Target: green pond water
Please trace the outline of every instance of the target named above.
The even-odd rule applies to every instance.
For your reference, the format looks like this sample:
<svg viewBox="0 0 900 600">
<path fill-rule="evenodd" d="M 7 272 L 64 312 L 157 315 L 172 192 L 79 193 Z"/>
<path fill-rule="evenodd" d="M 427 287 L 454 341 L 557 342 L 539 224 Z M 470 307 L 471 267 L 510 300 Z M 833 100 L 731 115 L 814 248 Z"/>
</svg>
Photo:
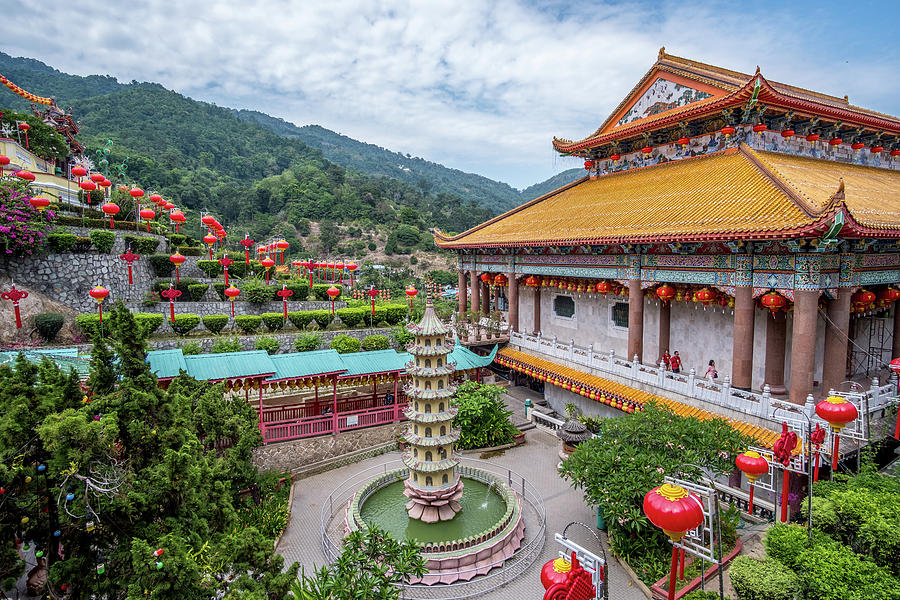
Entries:
<svg viewBox="0 0 900 600">
<path fill-rule="evenodd" d="M 391 484 L 373 493 L 360 509 L 361 518 L 367 523 L 384 529 L 397 539 L 417 540 L 421 542 L 434 542 L 449 541 L 475 535 L 490 529 L 497 524 L 506 512 L 506 505 L 499 495 L 488 489 L 488 485 L 475 480 L 463 478 L 464 484 L 463 496 L 460 502 L 463 508 L 453 520 L 428 524 L 408 517 L 405 507 L 408 498 L 403 495 L 404 485 L 402 480 Z"/>
</svg>

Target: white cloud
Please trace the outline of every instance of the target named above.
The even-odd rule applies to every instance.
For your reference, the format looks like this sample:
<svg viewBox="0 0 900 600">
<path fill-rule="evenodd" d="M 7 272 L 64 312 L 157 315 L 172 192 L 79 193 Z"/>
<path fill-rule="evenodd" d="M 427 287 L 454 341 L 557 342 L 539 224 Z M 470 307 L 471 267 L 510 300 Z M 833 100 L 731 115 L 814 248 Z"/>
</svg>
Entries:
<svg viewBox="0 0 900 600">
<path fill-rule="evenodd" d="M 522 188 L 576 162 L 556 159 L 549 144 L 553 135 L 578 139 L 592 132 L 651 65 L 661 44 L 671 52 L 751 73 L 758 63 L 768 77 L 837 94 L 881 111 L 898 113 L 897 52 L 889 49 L 876 56 L 864 55 L 865 27 L 854 40 L 852 23 L 843 18 L 839 38 L 828 25 L 833 16 L 814 7 L 773 5 L 748 8 L 702 2 L 544 4 L 530 5 L 512 0 L 439 2 L 417 1 L 317 2 L 278 0 L 163 3 L 150 0 L 111 7 L 100 1 L 56 4 L 16 2 L 0 21 L 4 52 L 38 58 L 63 71 L 79 74 L 109 73 L 124 81 L 152 80 L 190 96 L 228 106 L 254 108 L 299 124 L 315 123 L 367 142 L 506 181 Z M 836 60 L 842 51 L 855 59 L 845 63 Z"/>
</svg>

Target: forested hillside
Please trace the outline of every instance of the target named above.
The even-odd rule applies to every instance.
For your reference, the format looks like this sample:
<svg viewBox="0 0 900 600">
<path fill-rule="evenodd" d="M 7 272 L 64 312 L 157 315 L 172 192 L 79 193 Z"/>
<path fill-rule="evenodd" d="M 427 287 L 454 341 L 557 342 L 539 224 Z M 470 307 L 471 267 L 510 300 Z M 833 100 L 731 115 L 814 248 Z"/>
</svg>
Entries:
<svg viewBox="0 0 900 600">
<path fill-rule="evenodd" d="M 536 198 L 555 190 L 587 175 L 583 168 L 573 168 L 562 172 L 544 181 L 525 188 L 521 193 L 521 197 L 523 202 Z"/>
</svg>

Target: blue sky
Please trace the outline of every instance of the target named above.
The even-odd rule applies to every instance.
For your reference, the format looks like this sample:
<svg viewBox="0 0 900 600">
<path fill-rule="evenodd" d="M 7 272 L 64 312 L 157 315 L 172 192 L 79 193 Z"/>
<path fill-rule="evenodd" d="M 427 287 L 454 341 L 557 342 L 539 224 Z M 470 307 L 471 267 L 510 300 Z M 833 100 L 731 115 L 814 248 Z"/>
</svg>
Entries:
<svg viewBox="0 0 900 600">
<path fill-rule="evenodd" d="M 259 110 L 301 125 L 315 123 L 357 139 L 524 187 L 578 164 L 576 160 L 557 158 L 550 145 L 553 135 L 578 140 L 594 131 L 655 60 L 660 45 L 670 53 L 746 72 L 759 65 L 768 78 L 840 96 L 848 94 L 854 104 L 900 116 L 900 2 L 870 2 L 701 2 L 688 0 L 644 2 L 498 1 L 358 1 L 326 2 L 275 0 L 210 2 L 137 0 L 125 4 L 87 0 L 72 4 L 8 0 L 0 24 L 0 49 L 12 55 L 37 58 L 60 70 L 81 75 L 110 74 L 122 81 L 154 81 L 184 94 L 221 105 Z"/>
</svg>

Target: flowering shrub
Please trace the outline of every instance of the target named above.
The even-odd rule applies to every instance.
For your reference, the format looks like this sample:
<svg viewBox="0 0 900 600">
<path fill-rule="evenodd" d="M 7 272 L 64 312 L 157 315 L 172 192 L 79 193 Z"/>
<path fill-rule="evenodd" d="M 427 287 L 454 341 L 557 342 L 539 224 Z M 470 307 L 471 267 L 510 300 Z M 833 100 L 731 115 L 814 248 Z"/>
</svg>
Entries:
<svg viewBox="0 0 900 600">
<path fill-rule="evenodd" d="M 46 210 L 42 213 L 33 208 L 29 202 L 31 195 L 24 183 L 10 180 L 0 181 L 0 238 L 3 242 L 3 254 L 7 256 L 19 257 L 33 254 L 40 246 L 46 242 L 47 234 L 52 230 L 55 217 L 54 211 Z"/>
</svg>

